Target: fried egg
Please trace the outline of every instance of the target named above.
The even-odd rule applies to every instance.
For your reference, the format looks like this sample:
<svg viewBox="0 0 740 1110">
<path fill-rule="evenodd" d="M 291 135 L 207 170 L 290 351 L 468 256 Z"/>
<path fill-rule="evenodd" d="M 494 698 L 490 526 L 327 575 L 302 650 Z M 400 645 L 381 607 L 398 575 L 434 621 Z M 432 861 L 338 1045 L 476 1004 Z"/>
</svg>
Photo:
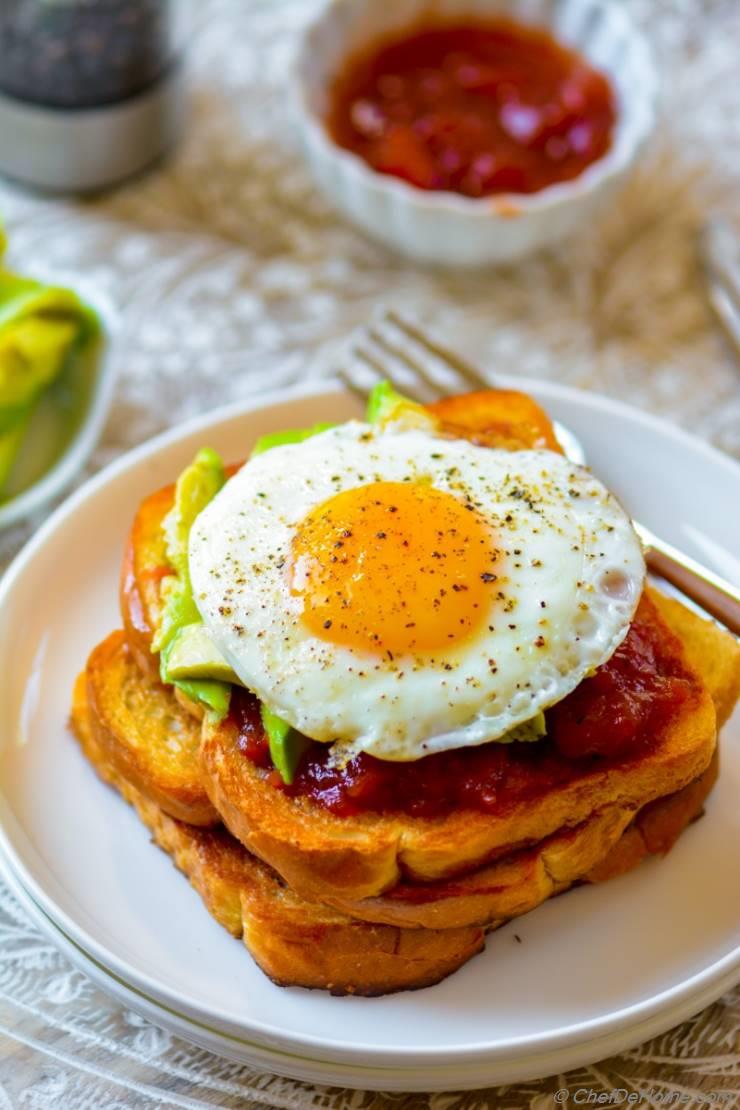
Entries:
<svg viewBox="0 0 740 1110">
<path fill-rule="evenodd" d="M 645 568 L 640 543 L 621 505 L 591 473 L 552 451 L 497 451 L 415 429 L 350 422 L 295 445 L 277 447 L 247 462 L 197 519 L 190 535 L 189 566 L 197 606 L 215 642 L 245 686 L 295 728 L 310 737 L 389 760 L 415 760 L 427 754 L 497 740 L 559 700 L 613 654 L 627 632 L 643 586 Z"/>
</svg>

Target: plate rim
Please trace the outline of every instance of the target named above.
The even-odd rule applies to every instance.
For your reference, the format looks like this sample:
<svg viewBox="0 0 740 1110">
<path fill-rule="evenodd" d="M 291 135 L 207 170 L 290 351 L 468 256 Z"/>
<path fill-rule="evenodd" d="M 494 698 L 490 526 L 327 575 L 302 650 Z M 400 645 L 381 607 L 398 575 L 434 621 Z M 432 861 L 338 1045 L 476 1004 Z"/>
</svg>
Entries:
<svg viewBox="0 0 740 1110">
<path fill-rule="evenodd" d="M 348 1061 L 359 1056 L 399 1060 L 409 1067 L 418 1066 L 408 1061 L 450 1060 L 456 1062 L 502 1058 L 520 1058 L 535 1050 L 562 1049 L 580 1041 L 650 1020 L 669 1006 L 676 1007 L 698 994 L 712 993 L 713 984 L 721 983 L 714 994 L 716 999 L 740 977 L 740 945 L 689 977 L 646 999 L 600 1017 L 572 1023 L 558 1030 L 532 1035 L 523 1034 L 495 1042 L 481 1042 L 455 1047 L 382 1048 L 327 1041 L 307 1034 L 296 1036 L 278 1027 L 250 1021 L 249 1035 L 320 1055 L 330 1051 L 332 1061 Z M 11 596 L 16 583 L 36 554 L 92 495 L 145 460 L 205 430 L 289 402 L 342 394 L 347 397 L 354 394 L 335 379 L 321 379 L 260 394 L 212 410 L 166 431 L 127 452 L 81 486 L 50 517 L 15 558 L 0 582 L 0 611 Z M 734 481 L 740 483 L 740 465 L 728 456 L 668 422 L 611 398 L 557 383 L 508 375 L 495 375 L 494 383 L 507 388 L 524 389 L 542 397 L 580 404 L 607 415 L 611 413 L 636 422 L 704 456 L 711 465 L 720 465 Z M 157 995 L 172 1004 L 179 996 L 167 986 L 157 987 L 146 971 L 142 973 L 100 944 L 54 903 L 18 857 L 4 826 L 0 823 L 0 853 L 15 872 L 23 875 L 23 885 L 35 899 L 55 921 L 65 923 L 64 931 L 99 962 L 133 984 L 147 984 L 142 993 Z M 197 1012 L 216 1025 L 225 1023 L 210 1006 L 198 1005 Z"/>
<path fill-rule="evenodd" d="M 461 1062 L 450 1062 L 431 1073 L 426 1063 L 406 1067 L 362 1064 L 351 1061 L 334 1061 L 300 1055 L 246 1040 L 224 1030 L 208 1026 L 183 1012 L 166 1006 L 114 974 L 71 938 L 37 903 L 5 860 L 0 860 L 0 876 L 43 935 L 53 942 L 73 966 L 87 975 L 96 986 L 110 994 L 118 1002 L 136 1011 L 139 1003 L 146 1019 L 155 1024 L 159 1023 L 171 1033 L 212 1053 L 224 1055 L 246 1066 L 274 1068 L 275 1073 L 304 1082 L 317 1082 L 332 1085 L 344 1084 L 355 1090 L 437 1092 L 456 1089 L 473 1091 L 493 1086 L 544 1080 L 632 1049 L 663 1033 L 713 1002 L 722 994 L 691 1000 L 676 1014 L 656 1016 L 648 1025 L 608 1034 L 594 1042 L 586 1041 L 570 1046 L 570 1056 L 565 1066 L 542 1069 L 534 1056 L 525 1074 L 484 1076 L 476 1074 L 472 1083 L 469 1071 L 455 1071 Z M 510 1061 L 505 1058 L 493 1064 L 503 1068 Z M 334 1069 L 329 1074 L 313 1072 L 321 1068 Z M 300 1068 L 311 1064 L 311 1075 Z M 206 1042 L 206 1038 L 216 1038 L 216 1045 Z M 478 1067 L 491 1063 L 481 1058 Z M 233 1046 L 247 1051 L 239 1054 Z M 259 1061 L 247 1053 L 257 1053 Z M 528 1057 L 521 1061 L 526 1068 Z"/>
</svg>

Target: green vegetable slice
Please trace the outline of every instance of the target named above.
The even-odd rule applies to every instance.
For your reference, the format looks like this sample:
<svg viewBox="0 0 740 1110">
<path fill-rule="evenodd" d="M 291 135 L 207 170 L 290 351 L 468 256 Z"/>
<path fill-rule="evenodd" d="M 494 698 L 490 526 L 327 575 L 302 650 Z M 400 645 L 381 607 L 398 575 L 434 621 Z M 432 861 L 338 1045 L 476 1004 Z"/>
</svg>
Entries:
<svg viewBox="0 0 740 1110">
<path fill-rule="evenodd" d="M 49 286 L 0 268 L 0 493 L 7 484 L 37 403 L 42 394 L 64 370 L 72 353 L 98 335 L 100 329 L 97 315 L 70 290 Z M 4 252 L 5 238 L 0 228 L 0 255 Z"/>
<path fill-rule="evenodd" d="M 261 708 L 262 723 L 268 738 L 270 753 L 274 765 L 287 785 L 291 785 L 302 757 L 312 741 L 294 729 L 262 703 Z"/>
<path fill-rule="evenodd" d="M 250 454 L 250 459 L 279 446 L 299 443 L 336 426 L 331 423 L 319 423 L 308 429 L 290 430 L 266 434 L 257 440 Z"/>
<path fill-rule="evenodd" d="M 218 681 L 202 679 L 204 680 L 179 680 L 172 683 L 191 699 L 204 705 L 210 713 L 215 721 L 221 721 L 228 712 L 230 704 L 231 688 L 228 684 Z"/>
<path fill-rule="evenodd" d="M 534 742 L 543 738 L 547 733 L 545 716 L 544 712 L 540 712 L 530 720 L 515 726 L 503 736 L 499 738 L 497 742 L 501 743 L 522 742 Z"/>
<path fill-rule="evenodd" d="M 225 468 L 219 455 L 210 448 L 203 448 L 198 451 L 193 462 L 182 472 L 177 480 L 174 505 L 163 521 L 168 560 L 181 578 L 189 582 L 188 545 L 191 528 L 196 518 L 222 488 L 226 480 Z"/>
<path fill-rule="evenodd" d="M 215 645 L 206 626 L 202 621 L 182 626 L 174 636 L 167 648 L 167 673 L 172 680 L 215 680 L 232 684 L 241 684 L 237 675 Z"/>
<path fill-rule="evenodd" d="M 373 424 L 384 424 L 390 422 L 398 422 L 405 428 L 420 428 L 433 432 L 437 429 L 438 423 L 435 417 L 422 405 L 402 395 L 388 381 L 380 381 L 369 394 L 366 412 L 366 422 Z"/>
<path fill-rule="evenodd" d="M 160 624 L 153 638 L 152 651 L 160 653 L 160 673 L 163 682 L 175 685 L 188 696 L 206 706 L 218 720 L 228 712 L 231 688 L 228 683 L 210 679 L 173 679 L 168 670 L 169 655 L 179 631 L 187 625 L 201 623 L 201 617 L 193 597 L 188 564 L 188 542 L 191 528 L 198 515 L 221 489 L 227 478 L 221 457 L 208 447 L 199 451 L 194 460 L 181 474 L 176 485 L 174 506 L 162 522 L 168 559 L 176 574 L 163 582 L 164 604 Z"/>
<path fill-rule="evenodd" d="M 400 405 L 414 403 L 395 390 L 393 386 L 387 381 L 381 381 L 375 385 L 368 396 L 366 418 L 368 423 L 378 423 L 390 418 L 394 410 Z"/>
<path fill-rule="evenodd" d="M 9 478 L 15 461 L 20 449 L 34 410 L 34 404 L 30 404 L 17 415 L 15 421 L 7 429 L 0 431 L 0 497 Z"/>
</svg>

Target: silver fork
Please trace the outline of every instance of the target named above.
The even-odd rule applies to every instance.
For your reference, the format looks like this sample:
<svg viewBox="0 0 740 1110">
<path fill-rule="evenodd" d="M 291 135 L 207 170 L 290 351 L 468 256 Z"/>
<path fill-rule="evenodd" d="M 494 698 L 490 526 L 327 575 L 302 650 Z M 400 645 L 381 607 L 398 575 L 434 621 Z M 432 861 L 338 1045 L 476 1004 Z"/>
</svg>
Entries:
<svg viewBox="0 0 740 1110">
<path fill-rule="evenodd" d="M 430 402 L 445 394 L 492 387 L 491 382 L 472 365 L 428 335 L 413 321 L 393 310 L 387 310 L 351 336 L 339 377 L 352 390 L 364 397 L 379 380 L 387 380 L 400 392 L 420 402 Z M 740 634 L 740 590 L 684 553 L 662 540 L 637 521 L 632 522 L 643 544 L 647 564 L 651 571 L 668 581 L 696 604 L 735 634 Z M 579 464 L 585 463 L 585 453 L 577 437 L 563 425 L 555 423 L 556 435 L 568 458 Z"/>
<path fill-rule="evenodd" d="M 707 222 L 702 231 L 699 242 L 701 259 L 704 267 L 709 301 L 736 355 L 740 356 L 740 250 L 737 237 L 727 223 L 716 218 Z"/>
</svg>

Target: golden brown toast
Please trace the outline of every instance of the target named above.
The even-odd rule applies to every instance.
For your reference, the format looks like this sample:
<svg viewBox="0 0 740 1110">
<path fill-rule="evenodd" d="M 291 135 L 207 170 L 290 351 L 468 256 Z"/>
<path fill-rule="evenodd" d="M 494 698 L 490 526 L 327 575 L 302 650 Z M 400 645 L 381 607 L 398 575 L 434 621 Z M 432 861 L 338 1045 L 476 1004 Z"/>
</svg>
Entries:
<svg viewBox="0 0 740 1110">
<path fill-rule="evenodd" d="M 96 712 L 88 700 L 88 680 L 84 672 L 76 682 L 71 716 L 72 726 L 84 753 L 103 780 L 113 786 L 133 806 L 159 846 L 168 853 L 201 896 L 210 914 L 234 936 L 241 937 L 256 962 L 275 983 L 325 989 L 337 994 L 375 995 L 433 985 L 457 969 L 483 948 L 484 932 L 479 926 L 441 930 L 411 929 L 361 923 L 328 907 L 302 902 L 271 870 L 248 853 L 223 828 L 201 829 L 172 818 L 112 766 L 96 737 L 111 730 L 96 720 Z M 161 686 L 150 684 L 148 707 L 140 697 L 127 721 L 140 712 L 139 731 L 152 726 L 152 747 L 159 752 L 168 745 L 164 708 L 149 716 L 155 702 L 162 702 L 174 719 L 181 711 L 173 696 Z"/>
<path fill-rule="evenodd" d="M 87 696 L 92 709 L 91 724 L 97 744 L 105 754 L 106 761 L 136 789 L 143 792 L 170 816 L 194 825 L 205 826 L 220 824 L 220 818 L 210 802 L 203 786 L 198 755 L 201 733 L 200 721 L 182 708 L 158 681 L 158 675 L 140 671 L 139 660 L 134 661 L 123 632 L 119 631 L 111 634 L 92 651 L 86 666 Z M 167 742 L 152 744 L 153 735 L 165 736 Z M 166 696 L 153 696 L 152 691 L 158 689 Z"/>
<path fill-rule="evenodd" d="M 201 896 L 210 914 L 235 936 L 240 936 L 260 968 L 279 984 L 322 988 L 338 993 L 378 994 L 433 985 L 463 964 L 482 948 L 485 928 L 467 925 L 439 929 L 364 923 L 323 905 L 309 904 L 297 897 L 272 870 L 248 854 L 223 828 L 200 829 L 171 818 L 113 768 L 95 737 L 110 735 L 110 725 L 97 720 L 88 700 L 89 676 L 81 674 L 75 686 L 71 721 L 83 751 L 102 779 L 115 787 L 134 807 L 160 847 L 168 853 Z M 508 868 L 511 891 L 520 886 L 519 899 L 508 902 L 512 914 L 525 912 L 547 896 L 571 885 L 563 879 L 577 834 L 572 831 L 548 845 L 546 865 L 531 852 L 521 861 L 513 860 L 499 867 L 500 880 Z M 135 701 L 133 716 L 139 715 L 137 732 L 150 731 L 153 750 L 167 748 L 167 720 L 183 712 L 169 691 L 157 683 L 145 680 L 128 660 L 145 689 Z M 551 881 L 545 891 L 535 880 L 543 869 Z M 503 922 L 486 919 L 486 932 Z M 152 702 L 169 703 L 167 711 L 153 707 Z M 106 701 L 104 711 L 112 710 Z"/>
<path fill-rule="evenodd" d="M 510 450 L 525 449 L 547 449 L 563 453 L 551 421 L 542 408 L 527 394 L 516 391 L 500 389 L 487 389 L 481 391 L 446 397 L 425 407 L 440 421 L 443 433 L 458 438 L 465 438 L 478 445 Z"/>
<path fill-rule="evenodd" d="M 167 559 L 162 523 L 165 516 L 173 505 L 175 486 L 170 485 L 153 493 L 142 502 L 133 521 L 122 563 L 119 588 L 119 602 L 128 645 L 142 671 L 155 678 L 159 678 L 159 657 L 151 652 L 152 637 L 161 620 L 161 580 L 172 572 Z"/>
<path fill-rule="evenodd" d="M 330 896 L 329 904 L 363 920 L 412 927 L 444 928 L 493 922 L 526 914 L 544 901 L 577 883 L 600 882 L 631 870 L 650 854 L 666 854 L 687 826 L 702 814 L 704 803 L 716 781 L 719 767 L 718 748 L 703 774 L 678 793 L 655 800 L 635 814 L 633 810 L 611 805 L 574 829 L 562 829 L 532 848 L 521 850 L 459 878 L 424 884 L 402 882 L 383 896 L 359 900 Z"/>
<path fill-rule="evenodd" d="M 609 805 L 635 811 L 657 798 L 680 790 L 705 771 L 713 754 L 717 734 L 715 709 L 710 695 L 697 675 L 694 694 L 656 735 L 649 753 L 593 762 L 564 760 L 554 782 L 543 781 L 535 791 L 512 792 L 496 813 L 457 811 L 440 818 L 420 818 L 399 814 L 362 813 L 349 819 L 326 810 L 304 797 L 291 797 L 275 786 L 270 772 L 249 761 L 241 750 L 237 723 L 229 718 L 218 726 L 204 725 L 201 753 L 206 789 L 227 827 L 248 849 L 272 865 L 295 890 L 308 899 L 353 903 L 382 894 L 404 880 L 432 882 L 468 872 L 499 856 L 541 841 L 562 828 L 578 826 Z M 655 614 L 654 620 L 666 622 L 661 635 L 687 671 L 692 670 L 684 638 L 673 635 L 672 609 Z M 715 628 L 713 642 L 719 658 L 738 651 L 734 639 Z"/>
<path fill-rule="evenodd" d="M 703 813 L 704 802 L 718 778 L 720 757 L 718 746 L 708 767 L 701 776 L 676 793 L 652 802 L 639 811 L 634 820 L 607 854 L 588 871 L 583 880 L 592 883 L 599 883 L 630 871 L 649 855 L 656 854 L 664 855 L 670 850 L 686 827 Z"/>
<path fill-rule="evenodd" d="M 87 696 L 88 678 L 83 672 L 75 685 L 71 723 L 84 752 L 102 779 L 117 789 L 133 806 L 159 846 L 170 855 L 200 895 L 211 915 L 233 935 L 241 938 L 257 963 L 275 983 L 327 989 L 337 994 L 353 993 L 371 995 L 432 985 L 466 962 L 483 947 L 484 930 L 476 927 L 455 927 L 442 929 L 402 928 L 359 922 L 327 907 L 306 903 L 293 894 L 270 869 L 250 855 L 223 828 L 199 829 L 171 818 L 113 768 L 96 740 L 97 731 Z M 566 889 L 556 870 L 563 857 L 555 853 L 548 863 L 554 881 L 551 893 Z M 155 697 L 169 699 L 174 713 L 178 706 L 164 688 L 152 684 Z M 166 743 L 160 729 L 154 736 Z M 488 930 L 503 922 L 488 922 Z M 563 844 L 563 855 L 570 847 Z"/>
<path fill-rule="evenodd" d="M 396 885 L 402 874 L 427 881 L 463 872 L 518 846 L 540 840 L 565 824 L 578 825 L 609 803 L 635 809 L 650 799 L 682 788 L 705 769 L 712 752 L 715 731 L 708 697 L 674 722 L 657 760 L 642 760 L 626 775 L 623 768 L 607 767 L 570 784 L 571 788 L 542 796 L 538 806 L 519 807 L 493 822 L 483 815 L 467 813 L 435 821 L 363 815 L 347 821 L 299 799 L 294 801 L 272 788 L 263 772 L 250 765 L 235 748 L 235 738 L 228 726 L 210 732 L 203 748 L 208 790 L 232 830 L 252 849 L 269 861 L 305 895 L 313 898 L 362 899 Z M 122 578 L 121 598 L 127 638 L 138 663 L 151 670 L 150 639 L 159 617 L 159 587 L 166 570 L 160 523 L 172 500 L 172 488 L 153 495 L 142 504 L 134 526 Z M 502 391 L 488 391 L 446 400 L 432 407 L 451 434 L 466 435 L 477 442 L 511 446 L 552 445 L 552 429 L 545 414 L 527 397 Z M 733 665 L 728 650 L 722 658 L 731 690 Z M 677 620 L 678 609 L 661 611 L 669 626 Z"/>
<path fill-rule="evenodd" d="M 353 819 L 355 842 L 348 850 L 344 844 L 332 859 L 318 846 L 323 869 L 317 883 L 292 867 L 290 843 L 286 860 L 282 845 L 286 836 L 270 837 L 270 826 L 281 810 L 287 810 L 288 840 L 297 829 L 289 827 L 297 814 L 293 803 L 270 788 L 261 789 L 259 770 L 248 768 L 247 780 L 252 781 L 267 810 L 261 832 L 246 830 L 237 803 L 229 814 L 229 799 L 217 783 L 210 788 L 233 830 L 249 840 L 251 848 L 267 859 L 307 896 L 316 899 L 333 898 L 346 906 L 396 885 L 401 875 L 397 853 L 398 832 L 386 827 L 393 822 L 374 819 Z M 138 664 L 151 672 L 150 639 L 159 615 L 159 587 L 166 568 L 161 536 L 161 518 L 171 505 L 172 487 L 144 501 L 137 515 L 124 565 L 121 596 L 127 639 Z M 419 862 L 412 846 L 404 845 L 399 860 L 408 873 L 428 880 L 476 866 L 496 849 L 489 840 L 469 839 L 468 813 L 455 823 L 464 825 L 455 838 L 455 828 L 428 829 L 426 839 L 432 867 Z M 653 798 L 680 788 L 701 772 L 712 751 L 714 729 L 704 706 L 704 743 L 687 752 L 697 759 L 677 776 L 667 776 L 652 784 Z M 693 620 L 688 613 L 689 629 L 697 639 L 696 656 L 716 649 L 716 627 Z M 676 601 L 659 606 L 666 621 L 683 634 L 686 630 L 685 610 Z M 729 642 L 726 650 L 718 656 L 716 666 L 724 669 L 726 689 L 734 696 L 735 653 L 729 651 Z M 520 839 L 539 840 L 567 822 L 567 802 L 548 827 L 518 833 Z M 318 820 L 331 822 L 343 841 L 348 831 L 346 820 L 321 812 Z M 586 801 L 570 821 L 582 824 L 599 804 Z M 636 809 L 649 795 L 620 798 L 620 803 Z M 374 825 L 375 851 L 366 834 L 363 843 L 363 824 Z M 241 779 L 245 771 L 243 758 L 239 754 L 234 761 Z M 505 842 L 497 844 L 502 852 L 516 846 L 517 841 Z M 347 890 L 337 889 L 336 872 L 348 886 Z M 462 841 L 469 850 L 461 855 L 454 846 Z M 687 636 L 687 650 L 691 662 L 692 635 Z M 216 747 L 224 741 L 223 731 L 217 730 Z M 691 733 L 684 722 L 681 731 L 684 738 Z M 435 852 L 435 840 L 442 840 L 441 851 Z M 356 873 L 349 869 L 348 860 L 352 859 Z M 203 751 L 207 759 L 210 748 L 207 743 Z M 601 798 L 602 806 L 615 800 Z M 133 576 L 130 569 L 133 563 L 137 569 Z M 193 788 L 197 790 L 197 772 Z"/>
<path fill-rule="evenodd" d="M 621 874 L 625 857 L 634 864 L 649 850 L 638 829 L 643 815 L 625 807 L 609 806 L 576 828 L 560 830 L 540 844 L 515 853 L 458 880 L 422 885 L 403 882 L 385 896 L 357 901 L 331 897 L 334 908 L 361 920 L 407 928 L 449 929 L 470 926 L 490 927 L 500 921 L 527 912 L 552 895 L 583 878 L 595 868 Z M 96 698 L 90 726 L 105 764 L 132 784 L 127 774 L 135 766 L 138 794 L 164 802 L 167 812 L 180 800 L 182 780 L 189 778 L 197 786 L 197 768 L 187 747 L 172 748 L 169 735 L 194 724 L 167 687 L 141 673 L 118 633 L 113 634 L 91 655 L 85 682 L 86 693 L 102 684 L 107 694 Z M 686 824 L 698 814 L 716 775 L 715 765 L 680 795 L 658 801 L 651 821 L 653 850 L 667 850 Z M 229 857 L 224 845 L 231 843 L 230 855 L 234 856 L 236 842 L 222 829 L 206 840 L 212 854 L 220 843 L 222 856 Z M 170 799 L 165 793 L 172 780 L 173 760 L 180 763 L 176 794 Z M 148 744 L 148 759 L 143 768 L 136 762 L 142 743 Z M 127 743 L 127 729 L 133 758 L 121 760 L 119 749 Z M 101 660 L 107 660 L 108 675 L 100 675 Z M 156 768 L 159 761 L 168 770 L 165 776 Z M 620 837 L 630 847 L 619 850 Z M 194 872 L 192 858 L 185 869 Z M 609 863 L 615 851 L 616 864 Z"/>
<path fill-rule="evenodd" d="M 620 821 L 620 811 L 612 806 L 588 823 L 592 837 L 583 837 L 581 828 L 572 831 L 572 838 L 552 838 L 544 851 L 524 851 L 518 860 L 519 872 L 513 877 L 509 860 L 481 869 L 452 882 L 427 885 L 402 883 L 383 897 L 354 901 L 340 897 L 331 899 L 335 905 L 366 920 L 441 927 L 454 924 L 484 922 L 490 918 L 516 916 L 516 898 L 522 907 L 535 891 L 555 893 L 561 883 L 580 870 L 583 882 L 602 882 L 631 870 L 650 854 L 666 854 L 687 826 L 703 812 L 703 805 L 717 779 L 719 770 L 719 751 L 717 747 L 709 765 L 702 774 L 677 793 L 659 798 L 637 812 L 607 850 L 610 830 L 605 820 Z M 712 622 L 703 619 L 676 600 L 653 591 L 655 603 L 684 642 L 688 658 L 706 686 L 714 702 L 718 729 L 728 720 L 740 694 L 740 648 L 734 638 Z M 529 865 L 529 887 L 521 885 L 522 871 Z"/>
</svg>

